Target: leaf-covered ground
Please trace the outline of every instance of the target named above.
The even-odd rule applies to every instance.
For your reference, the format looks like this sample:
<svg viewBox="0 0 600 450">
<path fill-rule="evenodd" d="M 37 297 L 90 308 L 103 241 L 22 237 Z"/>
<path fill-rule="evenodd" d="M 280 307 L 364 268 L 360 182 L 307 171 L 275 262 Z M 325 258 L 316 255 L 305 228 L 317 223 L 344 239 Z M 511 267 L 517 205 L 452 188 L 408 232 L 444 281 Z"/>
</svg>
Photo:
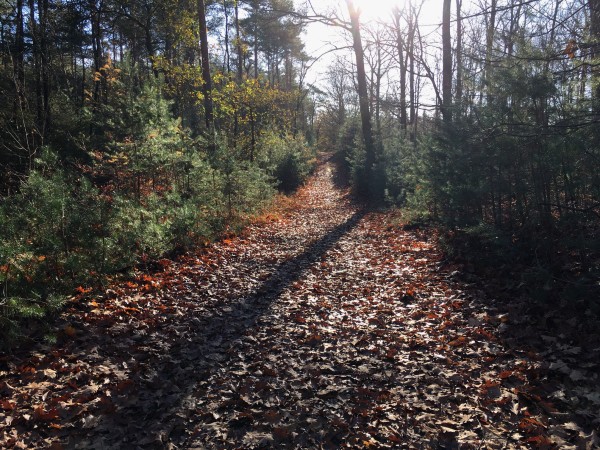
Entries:
<svg viewBox="0 0 600 450">
<path fill-rule="evenodd" d="M 207 449 L 234 448 L 597 448 L 600 444 L 600 343 L 596 338 L 573 340 L 557 326 L 555 333 L 535 336 L 545 347 L 527 345 L 528 335 L 533 333 L 526 316 L 511 314 L 511 306 L 493 299 L 475 284 L 461 282 L 460 269 L 445 262 L 431 230 L 404 230 L 392 214 L 359 211 L 333 183 L 332 165 L 324 161 L 311 181 L 276 213 L 262 218 L 240 235 L 176 261 L 160 260 L 158 271 L 112 287 L 99 297 L 81 293 L 63 317 L 59 342 L 1 358 L 0 387 L 0 448 L 173 448 Z M 585 330 L 585 322 L 565 324 L 569 330 Z"/>
</svg>

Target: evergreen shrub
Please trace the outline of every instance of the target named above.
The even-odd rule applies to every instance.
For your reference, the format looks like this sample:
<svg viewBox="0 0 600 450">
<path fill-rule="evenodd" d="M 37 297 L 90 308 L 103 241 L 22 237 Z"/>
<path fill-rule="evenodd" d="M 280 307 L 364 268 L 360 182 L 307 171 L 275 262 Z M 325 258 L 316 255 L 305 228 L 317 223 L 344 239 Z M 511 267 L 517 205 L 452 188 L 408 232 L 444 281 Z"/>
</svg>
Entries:
<svg viewBox="0 0 600 450">
<path fill-rule="evenodd" d="M 163 81 L 152 79 L 145 85 L 135 86 L 131 80 L 136 68 L 125 65 L 122 72 L 115 72 L 110 85 L 116 94 L 94 114 L 83 115 L 82 121 L 89 121 L 89 136 L 82 132 L 79 153 L 62 149 L 46 149 L 12 192 L 0 198 L 0 345 L 8 348 L 26 326 L 32 329 L 32 323 L 44 324 L 78 286 L 86 287 L 102 281 L 108 273 L 126 273 L 132 268 L 176 251 L 181 252 L 240 228 L 253 215 L 269 204 L 278 186 L 284 190 L 292 190 L 302 183 L 310 171 L 314 156 L 299 139 L 268 133 L 260 144 L 261 156 L 255 161 L 248 161 L 219 136 L 192 136 L 172 114 L 172 104 L 163 96 Z"/>
<path fill-rule="evenodd" d="M 266 170 L 276 181 L 277 187 L 280 191 L 287 193 L 293 192 L 304 182 L 314 167 L 315 161 L 315 155 L 313 150 L 307 146 L 301 138 L 288 135 L 282 136 L 274 132 L 269 132 L 264 135 L 260 143 L 260 153 L 259 166 Z"/>
</svg>

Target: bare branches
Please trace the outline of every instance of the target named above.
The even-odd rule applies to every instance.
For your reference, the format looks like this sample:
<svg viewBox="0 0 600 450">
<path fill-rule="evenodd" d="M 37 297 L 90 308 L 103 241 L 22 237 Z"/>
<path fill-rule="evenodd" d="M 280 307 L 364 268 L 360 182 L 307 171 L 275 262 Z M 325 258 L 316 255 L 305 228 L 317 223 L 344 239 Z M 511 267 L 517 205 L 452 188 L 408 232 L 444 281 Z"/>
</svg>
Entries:
<svg viewBox="0 0 600 450">
<path fill-rule="evenodd" d="M 352 28 L 350 23 L 339 15 L 336 11 L 332 10 L 325 13 L 319 13 L 314 6 L 312 1 L 307 0 L 310 12 L 303 13 L 295 11 L 289 11 L 286 13 L 290 16 L 301 20 L 303 24 L 318 23 L 334 27 L 343 29 L 346 31 L 351 32 Z"/>
</svg>

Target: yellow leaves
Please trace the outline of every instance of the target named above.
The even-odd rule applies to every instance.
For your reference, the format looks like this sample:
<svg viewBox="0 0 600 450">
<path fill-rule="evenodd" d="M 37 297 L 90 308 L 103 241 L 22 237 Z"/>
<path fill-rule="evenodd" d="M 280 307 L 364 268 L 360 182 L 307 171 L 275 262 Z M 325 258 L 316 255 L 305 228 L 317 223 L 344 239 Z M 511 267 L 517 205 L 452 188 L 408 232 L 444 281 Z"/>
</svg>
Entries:
<svg viewBox="0 0 600 450">
<path fill-rule="evenodd" d="M 194 97 L 203 84 L 203 80 L 201 74 L 201 68 L 195 64 L 185 63 L 173 63 L 164 57 L 158 56 L 153 58 L 153 63 L 155 68 L 165 75 L 165 79 L 170 81 L 164 85 L 165 92 L 173 95 Z"/>
<path fill-rule="evenodd" d="M 174 43 L 191 48 L 198 46 L 198 32 L 196 24 L 195 17 L 187 12 L 174 8 L 168 11 L 168 21 L 173 31 L 171 35 L 174 40 Z"/>
<path fill-rule="evenodd" d="M 247 55 L 249 52 L 249 47 L 248 43 L 243 40 L 236 37 L 232 41 L 232 46 L 233 46 L 240 49 L 242 54 L 243 55 Z"/>
<path fill-rule="evenodd" d="M 216 87 L 212 93 L 216 117 L 224 123 L 233 125 L 235 116 L 238 129 L 238 141 L 243 142 L 252 134 L 252 126 L 256 133 L 261 131 L 256 127 L 267 123 L 280 129 L 289 129 L 291 125 L 293 112 L 289 105 L 295 104 L 297 92 L 287 92 L 255 79 L 246 79 L 240 83 L 236 83 L 229 74 L 218 73 L 213 77 Z"/>
<path fill-rule="evenodd" d="M 110 59 L 109 59 L 107 63 L 101 68 L 100 67 L 100 71 L 107 71 L 111 69 L 112 67 Z M 119 69 L 115 69 L 115 70 L 120 71 Z"/>
<path fill-rule="evenodd" d="M 227 76 L 221 72 L 218 72 L 213 75 L 212 80 L 216 86 L 217 85 L 224 83 L 227 78 Z"/>
<path fill-rule="evenodd" d="M 93 82 L 99 82 L 104 79 L 111 84 L 118 82 L 121 73 L 121 69 L 117 68 L 113 63 L 109 56 L 107 61 L 99 70 L 94 72 L 93 77 Z"/>
</svg>

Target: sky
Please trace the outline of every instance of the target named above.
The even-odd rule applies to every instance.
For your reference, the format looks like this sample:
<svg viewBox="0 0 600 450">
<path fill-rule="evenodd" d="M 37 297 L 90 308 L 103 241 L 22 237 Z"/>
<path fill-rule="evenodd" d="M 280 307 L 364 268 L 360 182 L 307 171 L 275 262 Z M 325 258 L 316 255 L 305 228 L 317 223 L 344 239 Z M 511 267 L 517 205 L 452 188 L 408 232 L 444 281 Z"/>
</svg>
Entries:
<svg viewBox="0 0 600 450">
<path fill-rule="evenodd" d="M 336 54 L 344 54 L 344 50 L 326 53 L 335 47 L 342 47 L 348 42 L 349 34 L 340 29 L 316 23 L 308 25 L 303 37 L 306 53 L 314 58 L 321 56 L 313 65 L 307 77 L 309 83 L 319 85 L 329 65 L 334 58 Z M 366 27 L 370 23 L 378 21 L 389 22 L 393 8 L 397 6 L 401 9 L 408 3 L 404 0 L 354 0 L 356 5 L 361 11 L 361 21 Z M 423 33 L 439 33 L 440 29 L 442 6 L 442 0 L 424 0 L 421 16 L 421 28 Z M 345 0 L 312 0 L 312 4 L 317 12 L 324 13 L 335 11 L 343 17 L 347 19 L 347 9 Z M 301 4 L 306 0 L 296 0 L 296 4 Z"/>
</svg>

